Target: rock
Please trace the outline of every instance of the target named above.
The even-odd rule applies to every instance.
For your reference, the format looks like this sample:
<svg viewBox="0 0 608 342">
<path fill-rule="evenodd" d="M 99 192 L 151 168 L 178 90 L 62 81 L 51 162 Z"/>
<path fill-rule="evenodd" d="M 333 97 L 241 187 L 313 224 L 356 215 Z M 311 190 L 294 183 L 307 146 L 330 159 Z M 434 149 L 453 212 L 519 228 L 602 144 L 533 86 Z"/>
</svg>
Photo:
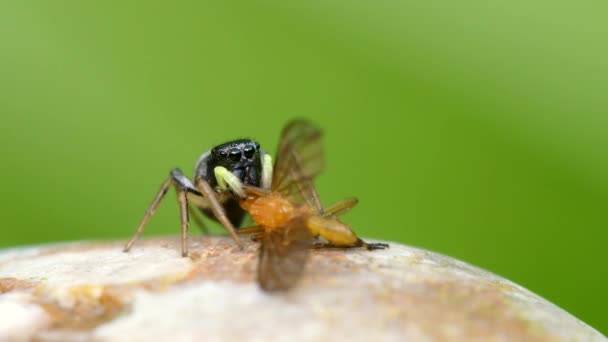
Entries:
<svg viewBox="0 0 608 342">
<path fill-rule="evenodd" d="M 305 340 L 342 340 L 427 341 L 431 340 L 482 341 L 607 341 L 606 337 L 553 304 L 515 284 L 483 270 L 439 254 L 395 243 L 389 249 L 369 252 L 364 250 L 321 250 L 312 252 L 303 278 L 297 287 L 286 293 L 265 293 L 254 283 L 258 245 L 249 241 L 244 250 L 239 250 L 228 237 L 199 237 L 191 239 L 190 258 L 180 258 L 179 237 L 148 238 L 138 242 L 130 253 L 121 252 L 122 242 L 81 242 L 11 249 L 0 252 L 0 341 L 144 341 Z"/>
</svg>

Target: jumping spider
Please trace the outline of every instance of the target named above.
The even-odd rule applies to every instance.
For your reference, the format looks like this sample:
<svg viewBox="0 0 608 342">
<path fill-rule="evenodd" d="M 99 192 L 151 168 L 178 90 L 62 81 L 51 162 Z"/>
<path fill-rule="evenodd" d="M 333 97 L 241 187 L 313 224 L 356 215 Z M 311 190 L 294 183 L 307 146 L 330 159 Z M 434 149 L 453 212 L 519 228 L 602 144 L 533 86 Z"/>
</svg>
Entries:
<svg viewBox="0 0 608 342">
<path fill-rule="evenodd" d="M 180 210 L 181 228 L 182 256 L 188 256 L 188 243 L 189 211 L 193 210 L 193 206 L 197 208 L 206 216 L 221 223 L 228 231 L 240 248 L 242 244 L 234 228 L 241 225 L 245 212 L 239 205 L 239 199 L 246 196 L 242 185 L 246 185 L 270 189 L 273 169 L 271 156 L 260 149 L 259 143 L 249 139 L 240 139 L 221 144 L 202 154 L 195 165 L 193 180 L 188 179 L 179 167 L 171 170 L 168 177 L 161 186 L 159 191 L 147 209 L 144 216 L 131 238 L 124 247 L 124 251 L 128 252 L 143 231 L 148 220 L 155 212 L 159 204 L 171 185 L 175 187 Z"/>
</svg>

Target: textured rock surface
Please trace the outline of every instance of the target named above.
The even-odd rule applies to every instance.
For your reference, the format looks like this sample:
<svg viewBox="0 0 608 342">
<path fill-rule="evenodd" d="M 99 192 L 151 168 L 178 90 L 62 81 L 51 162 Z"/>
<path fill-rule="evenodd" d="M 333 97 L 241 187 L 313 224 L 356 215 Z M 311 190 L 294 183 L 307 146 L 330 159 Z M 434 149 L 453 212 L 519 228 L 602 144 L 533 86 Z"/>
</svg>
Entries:
<svg viewBox="0 0 608 342">
<path fill-rule="evenodd" d="M 347 339 L 364 341 L 373 339 L 425 341 L 429 340 L 486 341 L 607 341 L 604 336 L 558 307 L 519 286 L 492 274 L 448 257 L 419 249 L 392 243 L 390 249 L 382 251 L 344 250 L 313 251 L 305 275 L 298 287 L 285 294 L 268 294 L 261 291 L 254 282 L 258 246 L 250 241 L 244 251 L 237 250 L 230 239 L 215 237 L 191 238 L 191 257 L 180 258 L 177 236 L 141 240 L 129 254 L 121 252 L 122 242 L 86 242 L 15 249 L 0 251 L 0 341 L 119 341 L 268 340 L 312 340 Z"/>
</svg>

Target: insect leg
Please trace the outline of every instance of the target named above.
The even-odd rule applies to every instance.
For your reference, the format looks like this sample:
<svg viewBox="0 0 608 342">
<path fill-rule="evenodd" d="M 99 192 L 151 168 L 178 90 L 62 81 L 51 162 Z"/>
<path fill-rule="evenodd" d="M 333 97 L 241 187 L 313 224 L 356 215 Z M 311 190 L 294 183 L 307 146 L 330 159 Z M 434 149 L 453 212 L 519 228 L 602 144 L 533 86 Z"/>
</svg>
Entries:
<svg viewBox="0 0 608 342">
<path fill-rule="evenodd" d="M 210 206 L 215 216 L 218 220 L 228 231 L 234 240 L 237 245 L 241 248 L 244 248 L 236 232 L 234 227 L 228 218 L 223 208 L 215 195 L 215 193 L 207 181 L 200 177 L 195 180 L 195 184 L 198 189 L 209 201 Z"/>
<path fill-rule="evenodd" d="M 328 249 L 333 248 L 346 249 L 363 247 L 367 249 L 367 250 L 371 250 L 384 249 L 389 247 L 389 245 L 385 243 L 368 243 L 357 237 L 357 241 L 353 244 L 349 245 L 343 245 L 335 244 L 331 242 L 323 243 L 316 243 L 312 245 L 312 249 Z"/>
<path fill-rule="evenodd" d="M 255 226 L 251 226 L 247 227 L 239 228 L 237 232 L 239 234 L 245 234 L 260 233 L 264 231 L 264 228 L 261 226 L 257 225 Z"/>
<path fill-rule="evenodd" d="M 352 198 L 347 198 L 339 201 L 325 208 L 323 213 L 323 217 L 335 216 L 339 216 L 343 214 L 351 209 L 358 204 L 358 199 L 354 197 L 350 197 Z"/>
<path fill-rule="evenodd" d="M 252 186 L 244 185 L 242 187 L 248 195 L 253 195 L 259 197 L 267 196 L 269 193 L 270 195 L 270 191 L 262 188 Z"/>
<path fill-rule="evenodd" d="M 263 239 L 264 235 L 264 233 L 260 233 L 253 235 L 251 238 L 252 241 L 255 242 L 259 242 Z"/>
</svg>

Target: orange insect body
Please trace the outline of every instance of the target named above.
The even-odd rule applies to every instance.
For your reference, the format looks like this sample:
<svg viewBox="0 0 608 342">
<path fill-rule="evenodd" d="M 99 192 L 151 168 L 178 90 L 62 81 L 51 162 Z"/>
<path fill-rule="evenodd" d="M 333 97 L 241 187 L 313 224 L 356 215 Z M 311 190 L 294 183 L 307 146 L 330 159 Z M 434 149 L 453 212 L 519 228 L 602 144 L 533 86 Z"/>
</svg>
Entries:
<svg viewBox="0 0 608 342">
<path fill-rule="evenodd" d="M 357 199 L 351 198 L 335 203 L 327 208 L 323 208 L 313 184 L 314 179 L 323 167 L 323 153 L 320 141 L 321 131 L 315 126 L 304 120 L 294 120 L 286 126 L 282 132 L 272 177 L 271 190 L 243 185 L 247 197 L 240 201 L 240 206 L 250 214 L 256 225 L 243 228 L 238 233 L 247 234 L 254 233 L 253 240 L 260 242 L 260 253 L 258 263 L 258 281 L 262 289 L 269 291 L 289 290 L 302 275 L 309 249 L 314 248 L 332 247 L 347 248 L 363 247 L 370 250 L 387 248 L 388 244 L 378 243 L 367 243 L 360 239 L 348 225 L 336 218 L 357 204 Z M 326 242 L 315 238 L 323 238 Z"/>
<path fill-rule="evenodd" d="M 314 235 L 320 235 L 336 244 L 345 245 L 349 245 L 357 242 L 357 236 L 348 225 L 335 218 L 326 218 L 314 213 L 310 207 L 306 205 L 295 205 L 280 194 L 278 193 L 271 193 L 265 196 L 256 197 L 251 195 L 247 198 L 241 201 L 241 207 L 248 211 L 257 224 L 269 230 L 273 230 L 284 226 L 296 216 L 306 217 L 306 225 L 309 231 Z"/>
<path fill-rule="evenodd" d="M 249 212 L 252 218 L 257 224 L 269 229 L 274 229 L 284 225 L 295 216 L 307 211 L 305 206 L 296 206 L 279 194 L 273 193 L 266 196 L 258 197 L 249 196 L 247 199 L 241 201 L 241 207 L 242 207 Z"/>
<path fill-rule="evenodd" d="M 309 217 L 306 222 L 307 228 L 315 235 L 320 235 L 336 244 L 343 245 L 348 245 L 356 243 L 357 239 L 358 239 L 356 235 L 347 224 L 335 218 L 327 218 L 316 215 Z"/>
</svg>

